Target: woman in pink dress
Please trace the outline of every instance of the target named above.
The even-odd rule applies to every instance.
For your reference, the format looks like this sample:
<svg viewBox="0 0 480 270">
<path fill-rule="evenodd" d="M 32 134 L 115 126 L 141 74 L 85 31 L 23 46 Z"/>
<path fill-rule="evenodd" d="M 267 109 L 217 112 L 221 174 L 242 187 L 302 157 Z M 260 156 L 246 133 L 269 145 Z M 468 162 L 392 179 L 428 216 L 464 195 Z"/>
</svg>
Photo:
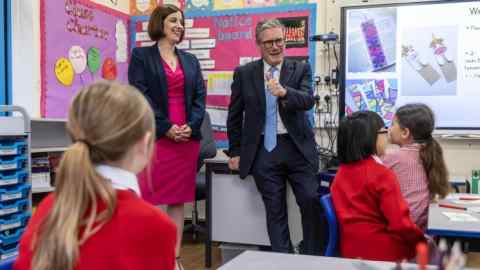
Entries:
<svg viewBox="0 0 480 270">
<path fill-rule="evenodd" d="M 182 11 L 173 5 L 159 6 L 152 12 L 148 26 L 148 32 L 151 39 L 157 43 L 152 46 L 133 49 L 128 74 L 129 82 L 143 92 L 149 101 L 155 113 L 156 125 L 156 151 L 150 167 L 140 175 L 140 186 L 143 198 L 155 205 L 166 204 L 168 213 L 177 225 L 177 239 L 176 256 L 179 257 L 182 237 L 184 218 L 184 203 L 191 202 L 195 200 L 195 180 L 201 137 L 200 128 L 205 112 L 205 97 L 206 93 L 199 62 L 195 56 L 182 50 L 176 49 L 175 45 L 182 41 L 184 34 L 184 16 Z M 181 265 L 177 261 L 177 268 L 182 269 Z"/>
</svg>

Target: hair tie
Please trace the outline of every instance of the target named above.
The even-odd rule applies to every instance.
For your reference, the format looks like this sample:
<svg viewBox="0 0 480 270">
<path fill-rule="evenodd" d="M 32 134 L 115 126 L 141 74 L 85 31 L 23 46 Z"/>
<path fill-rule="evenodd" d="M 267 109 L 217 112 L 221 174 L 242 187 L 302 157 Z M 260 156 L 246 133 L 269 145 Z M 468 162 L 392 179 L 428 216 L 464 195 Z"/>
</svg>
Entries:
<svg viewBox="0 0 480 270">
<path fill-rule="evenodd" d="M 74 142 L 76 143 L 81 143 L 85 145 L 89 148 L 92 148 L 92 145 L 85 139 L 79 139 Z"/>
</svg>

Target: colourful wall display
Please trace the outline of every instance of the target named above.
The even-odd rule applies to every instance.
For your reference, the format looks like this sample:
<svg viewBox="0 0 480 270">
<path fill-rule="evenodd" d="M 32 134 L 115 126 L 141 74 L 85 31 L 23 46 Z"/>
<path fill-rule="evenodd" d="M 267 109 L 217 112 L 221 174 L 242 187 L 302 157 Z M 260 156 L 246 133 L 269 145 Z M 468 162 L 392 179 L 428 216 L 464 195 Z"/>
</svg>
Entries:
<svg viewBox="0 0 480 270">
<path fill-rule="evenodd" d="M 305 4 L 308 3 L 308 0 L 277 0 L 277 4 L 282 5 L 301 4 Z"/>
<path fill-rule="evenodd" d="M 167 4 L 169 4 L 174 5 L 178 7 L 183 10 L 185 9 L 185 0 L 158 0 L 160 5 L 160 3 Z"/>
<path fill-rule="evenodd" d="M 143 15 L 149 15 L 157 5 L 157 0 L 130 0 L 130 15 L 134 16 Z"/>
<path fill-rule="evenodd" d="M 186 11 L 207 11 L 212 10 L 213 5 L 211 0 L 186 0 Z"/>
<path fill-rule="evenodd" d="M 244 0 L 214 0 L 214 10 L 234 9 L 236 9 L 243 8 L 244 4 Z"/>
<path fill-rule="evenodd" d="M 88 0 L 91 2 L 111 9 L 116 11 L 121 12 L 125 14 L 129 14 L 130 10 L 129 8 L 130 6 L 129 0 Z"/>
<path fill-rule="evenodd" d="M 264 7 L 273 6 L 277 3 L 276 2 L 275 0 L 244 0 L 244 6 L 248 8 L 251 7 Z"/>
<path fill-rule="evenodd" d="M 112 80 L 127 82 L 127 73 L 129 54 L 129 17 L 118 12 L 85 2 L 69 0 L 41 0 L 41 116 L 49 118 L 65 118 L 72 96 L 81 88 L 99 79 Z"/>
</svg>

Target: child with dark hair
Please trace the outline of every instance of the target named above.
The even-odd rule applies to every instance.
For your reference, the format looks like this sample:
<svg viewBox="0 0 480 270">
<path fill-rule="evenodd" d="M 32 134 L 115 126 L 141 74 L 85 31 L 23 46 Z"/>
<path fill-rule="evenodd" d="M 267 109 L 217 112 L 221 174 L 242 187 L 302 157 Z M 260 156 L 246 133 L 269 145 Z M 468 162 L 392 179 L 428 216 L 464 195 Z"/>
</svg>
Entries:
<svg viewBox="0 0 480 270">
<path fill-rule="evenodd" d="M 331 189 L 332 198 L 339 224 L 340 236 L 340 252 L 342 257 L 387 261 L 398 261 L 404 259 L 412 259 L 415 255 L 415 248 L 417 243 L 425 240 L 422 232 L 413 222 L 410 217 L 408 207 L 401 194 L 397 179 L 392 171 L 382 165 L 378 156 L 383 155 L 387 141 L 387 130 L 381 117 L 373 112 L 363 111 L 365 112 L 356 112 L 342 120 L 339 126 L 337 150 L 340 162 L 340 166 Z"/>
<path fill-rule="evenodd" d="M 400 146 L 399 150 L 389 153 L 382 157 L 384 164 L 395 172 L 400 185 L 400 189 L 410 208 L 410 214 L 413 220 L 421 229 L 425 230 L 427 225 L 428 213 L 428 207 L 431 200 L 437 197 L 444 198 L 449 193 L 448 173 L 443 156 L 442 148 L 432 136 L 435 125 L 434 115 L 431 109 L 427 105 L 417 103 L 401 106 L 396 112 L 389 133 L 390 142 Z"/>
</svg>

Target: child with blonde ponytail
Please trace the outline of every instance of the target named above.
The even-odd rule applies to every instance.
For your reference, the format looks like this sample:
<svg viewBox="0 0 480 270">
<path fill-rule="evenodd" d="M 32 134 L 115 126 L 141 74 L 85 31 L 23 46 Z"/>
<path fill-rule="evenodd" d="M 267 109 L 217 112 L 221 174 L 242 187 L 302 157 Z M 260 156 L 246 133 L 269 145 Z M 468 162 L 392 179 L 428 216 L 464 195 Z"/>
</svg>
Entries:
<svg viewBox="0 0 480 270">
<path fill-rule="evenodd" d="M 38 270 L 129 269 L 174 269 L 176 236 L 176 227 L 169 217 L 160 210 L 140 199 L 136 174 L 143 170 L 150 158 L 152 152 L 155 127 L 153 113 L 148 103 L 139 91 L 129 86 L 106 82 L 97 82 L 82 90 L 75 96 L 69 111 L 67 129 L 74 143 L 64 153 L 57 172 L 55 192 L 43 200 L 32 218 L 20 243 L 19 254 L 14 269 L 19 270 L 33 269 Z"/>
</svg>

